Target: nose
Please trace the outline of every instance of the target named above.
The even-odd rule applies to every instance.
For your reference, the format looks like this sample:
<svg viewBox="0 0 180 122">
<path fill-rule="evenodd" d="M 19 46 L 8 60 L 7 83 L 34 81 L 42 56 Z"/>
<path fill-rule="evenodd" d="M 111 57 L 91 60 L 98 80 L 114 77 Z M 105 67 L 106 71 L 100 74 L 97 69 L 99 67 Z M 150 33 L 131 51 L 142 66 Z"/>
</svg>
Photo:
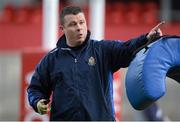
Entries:
<svg viewBox="0 0 180 122">
<path fill-rule="evenodd" d="M 83 27 L 79 24 L 77 24 L 77 29 L 79 32 L 82 28 Z"/>
</svg>

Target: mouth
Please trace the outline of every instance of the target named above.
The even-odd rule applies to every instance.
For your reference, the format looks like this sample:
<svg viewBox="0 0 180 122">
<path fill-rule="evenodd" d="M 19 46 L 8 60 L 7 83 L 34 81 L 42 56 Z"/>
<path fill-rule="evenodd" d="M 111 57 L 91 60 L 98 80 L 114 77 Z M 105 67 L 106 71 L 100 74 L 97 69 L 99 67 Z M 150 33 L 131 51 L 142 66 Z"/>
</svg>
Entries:
<svg viewBox="0 0 180 122">
<path fill-rule="evenodd" d="M 83 34 L 78 34 L 78 37 L 81 38 L 83 37 Z"/>
</svg>

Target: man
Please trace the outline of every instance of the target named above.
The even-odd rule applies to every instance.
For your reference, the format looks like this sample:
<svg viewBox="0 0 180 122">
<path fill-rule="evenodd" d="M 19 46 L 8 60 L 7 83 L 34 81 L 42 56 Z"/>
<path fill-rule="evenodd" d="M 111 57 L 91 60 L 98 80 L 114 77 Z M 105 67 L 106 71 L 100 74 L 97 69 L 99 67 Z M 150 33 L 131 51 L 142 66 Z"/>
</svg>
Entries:
<svg viewBox="0 0 180 122">
<path fill-rule="evenodd" d="M 34 108 L 35 111 L 41 114 L 46 114 L 49 110 L 48 106 L 49 100 L 50 95 L 52 94 L 52 99 L 50 116 L 50 120 L 115 120 L 113 100 L 113 88 L 112 90 L 113 73 L 122 67 L 127 67 L 133 58 L 135 52 L 145 45 L 151 43 L 153 38 L 156 38 L 162 35 L 161 31 L 158 27 L 163 23 L 161 23 L 150 31 L 148 34 L 141 36 L 135 39 L 130 40 L 126 42 L 118 41 L 98 41 L 90 39 L 90 33 L 87 29 L 87 26 L 84 14 L 79 7 L 70 6 L 63 9 L 60 17 L 61 23 L 61 28 L 64 34 L 57 43 L 57 47 L 48 53 L 41 61 L 37 66 L 32 78 L 31 82 L 27 90 L 30 105 Z"/>
</svg>

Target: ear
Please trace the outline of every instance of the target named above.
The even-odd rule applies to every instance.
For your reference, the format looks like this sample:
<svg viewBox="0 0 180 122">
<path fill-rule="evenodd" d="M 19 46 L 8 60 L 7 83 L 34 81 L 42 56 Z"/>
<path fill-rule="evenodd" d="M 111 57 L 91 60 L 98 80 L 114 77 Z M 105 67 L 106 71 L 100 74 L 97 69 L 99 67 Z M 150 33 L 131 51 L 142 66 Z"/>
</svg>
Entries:
<svg viewBox="0 0 180 122">
<path fill-rule="evenodd" d="M 60 29 L 64 32 L 64 28 L 63 25 L 60 25 Z"/>
</svg>

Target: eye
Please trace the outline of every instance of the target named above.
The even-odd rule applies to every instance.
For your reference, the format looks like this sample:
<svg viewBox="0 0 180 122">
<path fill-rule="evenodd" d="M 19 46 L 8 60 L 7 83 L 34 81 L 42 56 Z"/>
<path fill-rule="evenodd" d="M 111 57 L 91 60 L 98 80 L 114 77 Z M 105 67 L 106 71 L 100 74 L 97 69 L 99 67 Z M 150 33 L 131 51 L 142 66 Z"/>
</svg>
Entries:
<svg viewBox="0 0 180 122">
<path fill-rule="evenodd" d="M 68 25 L 71 26 L 76 26 L 77 24 L 78 23 L 72 22 Z"/>
<path fill-rule="evenodd" d="M 85 23 L 84 21 L 80 21 L 80 23 L 81 25 Z"/>
</svg>

